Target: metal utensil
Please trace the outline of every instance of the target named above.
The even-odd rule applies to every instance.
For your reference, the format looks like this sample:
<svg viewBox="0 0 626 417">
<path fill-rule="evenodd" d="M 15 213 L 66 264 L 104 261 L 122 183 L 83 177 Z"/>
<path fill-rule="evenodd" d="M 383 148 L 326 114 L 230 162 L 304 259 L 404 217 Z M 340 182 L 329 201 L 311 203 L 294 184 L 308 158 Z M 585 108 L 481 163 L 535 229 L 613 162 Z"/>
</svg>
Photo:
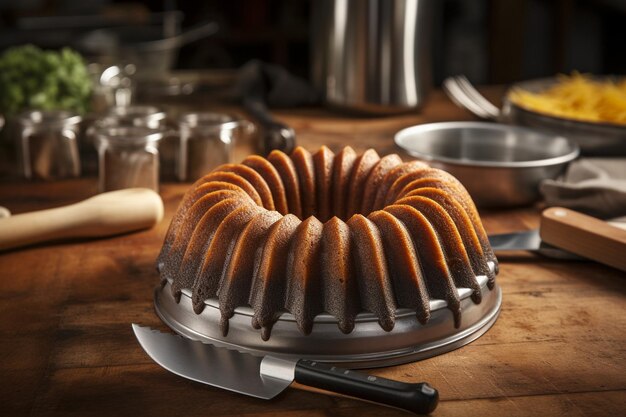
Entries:
<svg viewBox="0 0 626 417">
<path fill-rule="evenodd" d="M 547 256 L 563 259 L 590 259 L 626 271 L 626 230 L 611 225 L 606 222 L 569 209 L 558 207 L 554 207 L 543 210 L 539 229 L 528 231 L 489 236 L 489 241 L 494 251 L 536 251 Z"/>
<path fill-rule="evenodd" d="M 438 392 L 427 383 L 404 383 L 340 368 L 324 363 L 308 360 L 290 360 L 270 356 L 258 357 L 249 354 L 205 344 L 176 335 L 163 333 L 132 323 L 133 330 L 141 346 L 152 359 L 168 371 L 188 379 L 220 388 L 263 399 L 271 399 L 283 391 L 294 381 L 301 384 L 421 414 L 431 413 L 438 405 Z"/>
<path fill-rule="evenodd" d="M 480 122 L 443 122 L 418 125 L 403 129 L 394 136 L 395 143 L 416 158 L 428 161 L 433 167 L 440 168 L 450 172 L 464 184 L 478 206 L 483 207 L 498 207 L 526 205 L 540 199 L 539 184 L 544 179 L 555 179 L 565 171 L 567 164 L 579 155 L 578 145 L 563 137 L 549 135 L 533 130 L 504 124 Z"/>
<path fill-rule="evenodd" d="M 523 108 L 510 100 L 509 92 L 515 89 L 519 89 L 535 93 L 544 91 L 558 82 L 557 78 L 553 77 L 526 81 L 513 84 L 504 96 L 502 109 L 500 110 L 479 93 L 464 76 L 455 76 L 444 79 L 443 88 L 452 101 L 480 118 L 533 128 L 549 134 L 563 135 L 577 143 L 583 155 L 613 156 L 626 155 L 626 126 L 608 123 L 588 122 L 552 116 Z"/>
<path fill-rule="evenodd" d="M 535 252 L 548 257 L 556 259 L 569 260 L 584 260 L 585 258 L 579 256 L 555 247 L 549 245 L 542 241 L 540 234 L 539 229 L 534 229 L 530 230 L 492 235 L 488 236 L 489 242 L 493 250 L 498 253 L 516 251 L 524 251 Z"/>
<path fill-rule="evenodd" d="M 455 104 L 466 109 L 478 117 L 484 119 L 496 121 L 500 120 L 501 116 L 500 109 L 487 100 L 483 95 L 478 92 L 465 76 L 461 75 L 459 76 L 452 76 L 445 79 L 442 84 L 443 90 Z"/>
</svg>

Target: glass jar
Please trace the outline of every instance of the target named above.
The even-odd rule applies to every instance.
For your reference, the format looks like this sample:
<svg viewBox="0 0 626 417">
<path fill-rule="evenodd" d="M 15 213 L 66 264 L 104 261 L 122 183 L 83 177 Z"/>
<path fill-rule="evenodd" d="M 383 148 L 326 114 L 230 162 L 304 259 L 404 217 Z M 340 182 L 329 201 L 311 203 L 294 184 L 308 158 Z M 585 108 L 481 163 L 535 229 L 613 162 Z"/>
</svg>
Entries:
<svg viewBox="0 0 626 417">
<path fill-rule="evenodd" d="M 98 126 L 136 126 L 159 130 L 167 128 L 167 115 L 163 110 L 158 107 L 147 105 L 133 105 L 126 107 L 119 106 L 110 108 L 107 116 L 98 121 Z M 159 157 L 161 177 L 172 178 L 175 164 L 175 157 L 177 144 L 175 138 L 172 134 L 167 134 L 159 143 Z"/>
<path fill-rule="evenodd" d="M 234 140 L 244 131 L 250 132 L 253 128 L 253 124 L 245 120 L 226 114 L 204 112 L 202 113 L 187 113 L 182 115 L 179 120 L 179 145 L 176 168 L 176 175 L 179 181 L 195 181 L 219 165 L 231 162 Z"/>
<path fill-rule="evenodd" d="M 105 127 L 97 129 L 95 133 L 95 139 L 99 157 L 99 191 L 103 192 L 126 188 L 143 187 L 158 191 L 159 185 L 159 153 L 158 148 L 159 142 L 166 133 L 162 130 L 156 130 L 140 126 L 131 127 Z"/>
<path fill-rule="evenodd" d="M 48 180 L 80 176 L 81 167 L 78 149 L 77 137 L 81 120 L 81 116 L 66 111 L 48 110 L 46 111 L 27 111 L 18 116 L 20 130 L 19 141 L 19 149 L 23 175 L 29 179 L 35 178 Z"/>
<path fill-rule="evenodd" d="M 93 143 L 95 143 L 96 132 L 101 129 L 109 127 L 144 127 L 152 129 L 162 129 L 165 125 L 166 113 L 153 106 L 134 105 L 132 106 L 119 106 L 110 108 L 107 114 L 95 120 L 91 126 L 87 130 L 86 136 Z"/>
</svg>

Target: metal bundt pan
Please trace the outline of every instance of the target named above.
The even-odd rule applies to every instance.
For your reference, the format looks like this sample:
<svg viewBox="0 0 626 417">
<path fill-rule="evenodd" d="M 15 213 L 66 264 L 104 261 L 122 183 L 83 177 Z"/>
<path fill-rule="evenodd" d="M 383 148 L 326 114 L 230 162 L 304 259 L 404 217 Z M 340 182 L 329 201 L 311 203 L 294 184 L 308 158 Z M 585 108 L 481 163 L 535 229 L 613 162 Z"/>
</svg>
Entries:
<svg viewBox="0 0 626 417">
<path fill-rule="evenodd" d="M 345 367 L 362 368 L 389 366 L 420 360 L 450 351 L 469 343 L 481 336 L 494 324 L 499 314 L 502 299 L 500 287 L 496 284 L 491 291 L 487 286 L 487 276 L 477 276 L 483 295 L 481 304 L 476 304 L 470 299 L 471 289 L 458 288 L 462 316 L 460 327 L 455 329 L 452 312 L 446 308 L 446 301 L 433 299 L 430 303 L 431 317 L 427 324 L 422 326 L 416 319 L 414 310 L 398 309 L 394 329 L 389 332 L 384 331 L 373 314 L 363 312 L 357 316 L 355 329 L 347 335 L 339 330 L 336 318 L 328 314 L 321 314 L 315 318 L 312 333 L 304 336 L 298 328 L 294 317 L 288 313 L 283 313 L 272 329 L 271 336 L 267 342 L 262 340 L 260 331 L 251 327 L 252 309 L 248 307 L 238 307 L 229 322 L 229 331 L 226 337 L 222 336 L 219 325 L 221 316 L 217 300 L 206 300 L 206 307 L 199 316 L 192 309 L 191 292 L 184 289 L 179 304 L 172 295 L 170 281 L 155 289 L 155 308 L 159 317 L 176 332 L 188 338 L 253 354 L 295 358 L 304 358 L 340 364 Z"/>
</svg>

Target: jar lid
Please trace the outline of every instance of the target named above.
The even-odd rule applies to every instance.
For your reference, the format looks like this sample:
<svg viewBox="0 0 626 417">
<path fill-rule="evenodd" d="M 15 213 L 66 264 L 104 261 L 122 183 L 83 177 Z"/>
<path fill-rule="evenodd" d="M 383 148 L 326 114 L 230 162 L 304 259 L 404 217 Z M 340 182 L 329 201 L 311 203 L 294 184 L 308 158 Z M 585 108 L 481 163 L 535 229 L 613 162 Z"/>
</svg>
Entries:
<svg viewBox="0 0 626 417">
<path fill-rule="evenodd" d="M 214 129 L 234 129 L 245 123 L 245 120 L 231 114 L 211 112 L 191 112 L 182 114 L 179 119 L 179 122 L 191 128 L 200 128 L 209 130 Z"/>
<path fill-rule="evenodd" d="M 96 140 L 99 142 L 106 142 L 113 143 L 117 145 L 139 145 L 157 142 L 164 138 L 166 131 L 163 129 L 151 129 L 146 127 L 136 126 L 104 126 L 96 129 L 95 134 Z"/>
<path fill-rule="evenodd" d="M 18 119 L 21 124 L 25 126 L 61 126 L 74 125 L 79 123 L 83 120 L 81 116 L 71 112 L 62 110 L 29 110 L 19 114 Z"/>
<path fill-rule="evenodd" d="M 131 120 L 142 119 L 152 121 L 160 121 L 166 119 L 166 113 L 155 106 L 139 105 L 132 105 L 130 106 L 116 106 L 111 108 L 108 112 L 107 117 L 116 118 L 124 120 Z"/>
</svg>

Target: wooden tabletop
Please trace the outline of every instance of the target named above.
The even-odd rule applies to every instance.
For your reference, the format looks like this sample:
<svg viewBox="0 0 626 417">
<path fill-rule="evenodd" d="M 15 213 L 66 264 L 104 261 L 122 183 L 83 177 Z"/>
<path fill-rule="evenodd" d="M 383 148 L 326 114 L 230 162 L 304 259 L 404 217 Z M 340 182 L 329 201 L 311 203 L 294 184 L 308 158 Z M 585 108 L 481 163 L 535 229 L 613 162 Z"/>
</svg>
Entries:
<svg viewBox="0 0 626 417">
<path fill-rule="evenodd" d="M 272 401 L 259 400 L 187 381 L 160 368 L 142 352 L 129 327 L 134 322 L 166 330 L 153 311 L 152 293 L 159 280 L 154 263 L 170 219 L 188 185 L 167 183 L 160 188 L 166 209 L 164 221 L 151 230 L 105 239 L 46 244 L 0 254 L 0 415 L 26 416 L 174 415 L 181 416 L 390 416 L 407 414 L 364 402 L 291 388 Z M 495 325 L 481 338 L 452 352 L 419 362 L 370 371 L 374 374 L 411 382 L 427 381 L 439 390 L 441 402 L 434 416 L 613 416 L 626 415 L 626 280 L 622 272 L 591 262 L 558 261 L 524 253 L 500 256 L 500 273 L 497 279 L 503 291 L 502 313 Z M 360 151 L 372 146 L 382 154 L 397 152 L 392 140 L 394 132 L 409 125 L 431 121 L 468 119 L 468 115 L 436 92 L 421 113 L 375 119 L 343 116 L 320 110 L 295 110 L 276 114 L 295 128 L 300 144 L 312 150 L 326 143 L 334 150 L 348 144 Z M 97 193 L 95 177 L 46 183 L 0 182 L 0 204 L 9 208 L 14 214 L 76 202 Z M 488 233 L 529 229 L 537 226 L 539 207 L 481 212 Z M 236 158 L 241 158 L 250 150 L 240 146 Z"/>
</svg>

